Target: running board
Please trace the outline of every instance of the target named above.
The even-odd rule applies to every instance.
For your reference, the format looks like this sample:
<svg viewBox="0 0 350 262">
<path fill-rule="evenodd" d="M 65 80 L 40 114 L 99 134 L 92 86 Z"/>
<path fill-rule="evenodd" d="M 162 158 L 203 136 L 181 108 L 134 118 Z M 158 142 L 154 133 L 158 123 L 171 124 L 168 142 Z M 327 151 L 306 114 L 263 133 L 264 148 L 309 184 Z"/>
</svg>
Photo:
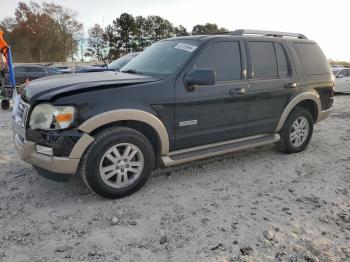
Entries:
<svg viewBox="0 0 350 262">
<path fill-rule="evenodd" d="M 250 148 L 270 144 L 275 143 L 280 140 L 280 134 L 265 134 L 261 135 L 254 136 L 222 142 L 215 143 L 203 146 L 199 146 L 187 149 L 179 150 L 171 152 L 167 155 L 161 157 L 163 164 L 167 167 L 183 163 L 206 158 L 219 155 Z"/>
</svg>

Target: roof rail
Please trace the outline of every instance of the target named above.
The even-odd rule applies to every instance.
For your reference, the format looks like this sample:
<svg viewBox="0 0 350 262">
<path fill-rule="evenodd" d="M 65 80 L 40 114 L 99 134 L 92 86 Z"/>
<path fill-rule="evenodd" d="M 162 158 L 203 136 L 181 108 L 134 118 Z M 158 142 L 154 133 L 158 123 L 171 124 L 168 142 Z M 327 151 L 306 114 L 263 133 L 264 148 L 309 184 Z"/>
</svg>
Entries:
<svg viewBox="0 0 350 262">
<path fill-rule="evenodd" d="M 305 35 L 298 33 L 281 32 L 275 31 L 256 30 L 243 29 L 239 29 L 232 32 L 229 32 L 229 34 L 240 36 L 245 35 L 260 35 L 274 37 L 293 37 L 301 39 L 308 39 Z"/>
</svg>

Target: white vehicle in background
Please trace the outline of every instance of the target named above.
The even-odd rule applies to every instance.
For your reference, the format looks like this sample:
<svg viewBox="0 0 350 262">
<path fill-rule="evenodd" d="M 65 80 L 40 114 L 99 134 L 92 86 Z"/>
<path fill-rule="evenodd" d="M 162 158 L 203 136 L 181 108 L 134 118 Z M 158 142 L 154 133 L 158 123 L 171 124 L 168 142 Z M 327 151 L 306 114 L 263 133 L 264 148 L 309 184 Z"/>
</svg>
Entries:
<svg viewBox="0 0 350 262">
<path fill-rule="evenodd" d="M 350 68 L 332 68 L 332 71 L 334 75 L 335 79 L 335 92 L 338 93 L 350 93 Z"/>
</svg>

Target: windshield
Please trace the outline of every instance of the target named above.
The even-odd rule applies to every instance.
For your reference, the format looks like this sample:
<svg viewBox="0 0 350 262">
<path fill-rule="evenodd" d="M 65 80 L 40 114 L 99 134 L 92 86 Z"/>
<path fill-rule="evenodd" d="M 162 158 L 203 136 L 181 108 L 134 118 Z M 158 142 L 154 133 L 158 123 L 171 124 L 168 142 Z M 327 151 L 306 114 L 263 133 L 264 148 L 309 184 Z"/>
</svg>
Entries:
<svg viewBox="0 0 350 262">
<path fill-rule="evenodd" d="M 158 74 L 162 75 L 173 74 L 180 70 L 200 44 L 200 41 L 192 40 L 168 40 L 164 41 L 158 42 L 149 47 L 139 55 L 127 64 L 122 68 L 122 72 L 137 72 L 141 74 Z"/>
</svg>

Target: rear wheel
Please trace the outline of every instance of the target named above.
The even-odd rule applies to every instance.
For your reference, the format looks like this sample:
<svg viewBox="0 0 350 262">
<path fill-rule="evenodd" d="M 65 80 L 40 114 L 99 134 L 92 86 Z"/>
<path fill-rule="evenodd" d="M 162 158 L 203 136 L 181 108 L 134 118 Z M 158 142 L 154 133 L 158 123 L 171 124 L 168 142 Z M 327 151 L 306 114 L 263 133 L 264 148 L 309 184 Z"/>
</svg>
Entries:
<svg viewBox="0 0 350 262">
<path fill-rule="evenodd" d="M 89 188 L 101 196 L 109 198 L 120 198 L 131 194 L 142 187 L 153 170 L 155 161 L 153 147 L 144 135 L 133 129 L 125 127 L 115 127 L 104 130 L 95 137 L 96 139 L 88 149 L 82 160 L 81 171 L 83 178 Z"/>
<path fill-rule="evenodd" d="M 287 153 L 296 153 L 301 151 L 305 149 L 309 143 L 312 136 L 313 130 L 313 119 L 309 111 L 303 108 L 298 107 L 291 112 L 286 121 L 280 133 L 281 137 L 281 141 L 277 144 L 277 148 L 282 152 Z"/>
</svg>

